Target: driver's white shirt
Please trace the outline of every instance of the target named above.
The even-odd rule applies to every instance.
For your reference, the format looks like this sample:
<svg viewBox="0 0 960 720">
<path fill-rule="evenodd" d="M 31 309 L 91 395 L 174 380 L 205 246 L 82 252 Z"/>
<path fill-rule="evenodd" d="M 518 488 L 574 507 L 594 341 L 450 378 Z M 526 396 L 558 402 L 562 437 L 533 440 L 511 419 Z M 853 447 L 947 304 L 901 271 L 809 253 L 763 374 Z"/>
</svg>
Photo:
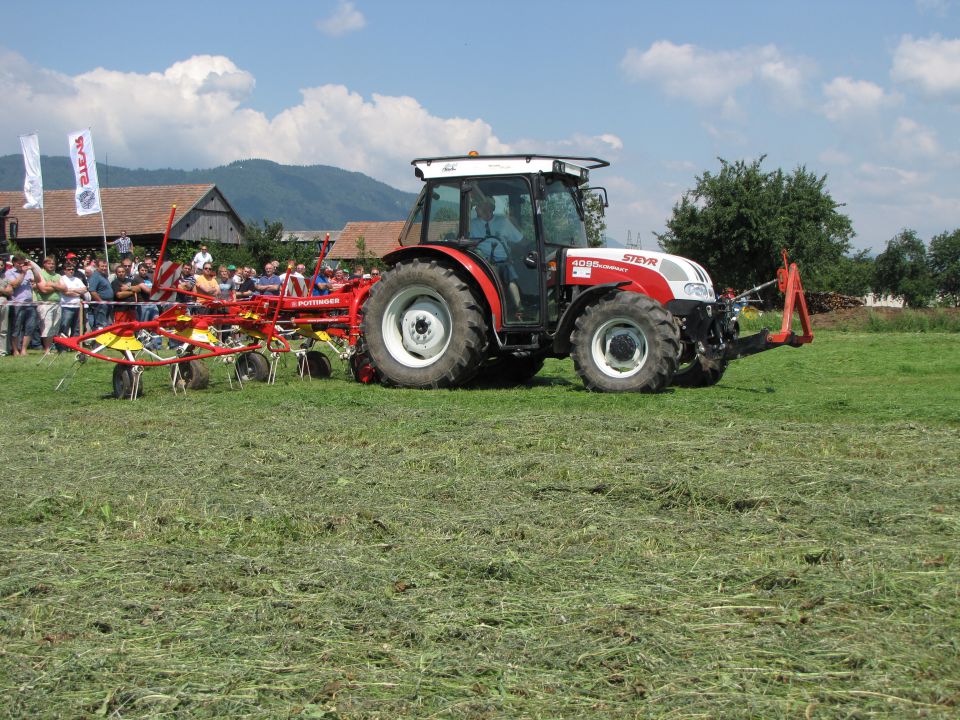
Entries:
<svg viewBox="0 0 960 720">
<path fill-rule="evenodd" d="M 519 242 L 523 237 L 522 233 L 518 230 L 508 218 L 503 215 L 494 215 L 489 221 L 485 221 L 476 216 L 471 221 L 471 237 L 480 238 L 491 236 L 513 243 Z M 489 225 L 489 233 L 487 230 L 487 225 Z"/>
<path fill-rule="evenodd" d="M 478 243 L 477 250 L 495 263 L 507 263 L 509 259 L 508 250 L 503 241 L 515 244 L 523 239 L 523 235 L 513 224 L 509 219 L 502 215 L 494 215 L 490 220 L 486 221 L 476 217 L 471 220 L 471 237 L 478 238 L 484 238 L 484 242 Z M 491 239 L 496 238 L 502 242 Z"/>
</svg>

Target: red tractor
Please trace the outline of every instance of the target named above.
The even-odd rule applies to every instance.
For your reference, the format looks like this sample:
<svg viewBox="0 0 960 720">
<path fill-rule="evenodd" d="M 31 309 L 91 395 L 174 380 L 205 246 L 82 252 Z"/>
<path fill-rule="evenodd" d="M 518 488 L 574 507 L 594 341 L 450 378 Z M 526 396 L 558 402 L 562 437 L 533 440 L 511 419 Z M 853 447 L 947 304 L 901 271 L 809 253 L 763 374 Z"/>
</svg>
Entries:
<svg viewBox="0 0 960 720">
<path fill-rule="evenodd" d="M 777 278 L 787 303 L 782 331 L 740 338 L 731 300 L 718 300 L 708 272 L 691 260 L 659 252 L 588 247 L 583 217 L 589 172 L 609 164 L 597 158 L 530 155 L 470 156 L 414 159 L 415 174 L 425 183 L 400 238 L 400 247 L 383 258 L 391 267 L 372 288 L 363 308 L 358 353 L 366 356 L 379 379 L 390 385 L 415 388 L 457 387 L 482 374 L 505 381 L 523 381 L 537 374 L 546 358 L 570 356 L 587 389 L 611 392 L 656 392 L 673 385 L 702 386 L 718 382 L 730 360 L 782 345 L 799 346 L 813 339 L 796 265 L 786 265 Z M 789 329 L 794 308 L 799 312 L 804 334 L 798 335 Z"/>
<path fill-rule="evenodd" d="M 192 390 L 203 386 L 207 374 L 203 359 L 235 360 L 238 379 L 273 376 L 261 351 L 277 360 L 282 353 L 297 353 L 300 370 L 321 377 L 329 374 L 329 361 L 313 347 L 318 343 L 329 345 L 348 364 L 356 380 L 416 388 L 458 387 L 480 375 L 499 382 L 522 382 L 538 373 L 546 357 L 571 357 L 587 389 L 611 392 L 656 392 L 670 385 L 702 386 L 717 383 L 732 359 L 784 345 L 798 346 L 813 340 L 797 267 L 786 262 L 775 280 L 786 297 L 782 330 L 740 338 L 737 319 L 742 296 L 717 298 L 709 274 L 692 260 L 659 252 L 588 247 L 583 215 L 589 171 L 609 164 L 596 158 L 511 155 L 450 157 L 414 160 L 415 172 L 426 183 L 402 233 L 399 247 L 384 258 L 391 268 L 379 279 L 354 280 L 325 297 L 288 292 L 287 280 L 278 295 L 227 303 L 177 289 L 156 270 L 153 290 L 194 296 L 192 306 L 176 303 L 151 321 L 125 321 L 75 337 L 55 339 L 62 346 L 77 352 L 78 365 L 88 357 L 115 362 L 114 395 L 137 398 L 142 369 L 170 365 L 173 387 L 182 378 Z M 790 331 L 794 309 L 800 313 L 803 335 Z M 325 242 L 312 279 L 301 292 L 313 287 L 327 247 Z M 157 348 L 164 338 L 178 346 L 164 355 Z M 172 208 L 164 248 L 176 211 Z"/>
</svg>

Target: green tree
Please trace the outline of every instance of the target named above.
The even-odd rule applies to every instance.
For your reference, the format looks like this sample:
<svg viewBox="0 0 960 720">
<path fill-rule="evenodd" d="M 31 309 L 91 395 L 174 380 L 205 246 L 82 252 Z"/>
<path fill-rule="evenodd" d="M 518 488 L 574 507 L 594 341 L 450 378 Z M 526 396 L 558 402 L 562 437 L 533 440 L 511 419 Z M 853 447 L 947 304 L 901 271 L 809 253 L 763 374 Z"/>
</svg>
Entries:
<svg viewBox="0 0 960 720">
<path fill-rule="evenodd" d="M 925 244 L 912 229 L 905 229 L 889 241 L 884 252 L 877 256 L 873 288 L 875 293 L 882 295 L 888 294 L 902 298 L 907 307 L 925 307 L 935 293 L 934 284 L 928 263 Z"/>
<path fill-rule="evenodd" d="M 869 254 L 869 250 L 862 250 L 853 255 L 846 255 L 842 257 L 830 268 L 823 270 L 818 280 L 822 287 L 847 295 L 858 297 L 868 294 L 872 289 L 875 272 L 875 261 Z"/>
<path fill-rule="evenodd" d="M 245 246 L 252 257 L 255 265 L 260 269 L 267 262 L 275 259 L 282 261 L 286 259 L 289 253 L 286 243 L 282 243 L 283 224 L 279 221 L 271 222 L 264 219 L 261 224 L 249 223 L 245 225 L 243 237 Z"/>
<path fill-rule="evenodd" d="M 596 193 L 587 193 L 584 199 L 584 211 L 585 231 L 589 247 L 602 247 L 604 244 L 604 234 L 607 227 L 604 214 L 603 197 Z"/>
<path fill-rule="evenodd" d="M 817 176 L 801 166 L 788 176 L 781 169 L 766 173 L 761 167 L 765 155 L 752 162 L 720 160 L 721 168 L 717 175 L 707 171 L 698 177 L 695 188 L 686 192 L 674 208 L 665 233 L 656 235 L 661 247 L 667 251 L 693 259 L 708 269 L 717 285 L 743 289 L 771 280 L 782 263 L 781 249 L 786 249 L 791 260 L 801 267 L 805 289 L 825 289 L 832 270 L 850 248 L 850 240 L 854 233 L 849 218 L 837 209 L 842 206 L 834 200 L 826 189 L 826 176 Z"/>
<path fill-rule="evenodd" d="M 936 291 L 943 297 L 944 301 L 951 303 L 954 307 L 960 307 L 960 228 L 949 233 L 944 232 L 934 237 L 930 242 L 928 258 Z"/>
</svg>

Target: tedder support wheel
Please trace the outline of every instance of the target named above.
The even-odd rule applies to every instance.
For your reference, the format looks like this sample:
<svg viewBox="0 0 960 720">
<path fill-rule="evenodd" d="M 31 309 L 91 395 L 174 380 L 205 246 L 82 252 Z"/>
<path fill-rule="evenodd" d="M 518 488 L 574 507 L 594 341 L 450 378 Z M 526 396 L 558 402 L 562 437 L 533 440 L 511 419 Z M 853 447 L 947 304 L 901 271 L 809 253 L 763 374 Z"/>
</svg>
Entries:
<svg viewBox="0 0 960 720">
<path fill-rule="evenodd" d="M 475 375 L 484 357 L 487 343 L 487 327 L 481 304 L 465 281 L 447 264 L 416 259 L 398 265 L 386 273 L 373 287 L 364 308 L 362 327 L 370 361 L 384 383 L 401 387 L 420 388 L 443 388 L 459 386 Z"/>
<path fill-rule="evenodd" d="M 728 364 L 726 360 L 714 360 L 697 353 L 689 362 L 681 355 L 679 367 L 673 377 L 672 385 L 682 387 L 707 387 L 717 384 L 723 376 Z"/>
<path fill-rule="evenodd" d="M 117 364 L 114 368 L 112 377 L 113 391 L 113 397 L 119 399 L 131 399 L 134 380 L 134 372 L 131 366 Z M 143 385 L 142 380 L 137 387 L 137 397 L 143 396 Z"/>
<path fill-rule="evenodd" d="M 263 382 L 267 380 L 269 375 L 269 362 L 262 354 L 255 352 L 249 352 L 238 355 L 235 362 L 235 366 L 238 378 L 243 382 L 253 380 Z"/>
<path fill-rule="evenodd" d="M 298 358 L 298 370 L 303 375 L 308 375 L 312 378 L 325 378 L 330 377 L 332 369 L 330 360 L 322 353 L 318 351 L 312 350 L 307 352 Z"/>
<path fill-rule="evenodd" d="M 576 371 L 589 390 L 604 392 L 658 392 L 669 385 L 676 370 L 680 347 L 679 334 L 671 313 L 659 303 L 648 296 L 629 292 L 616 292 L 587 307 L 581 316 L 577 318 L 572 338 L 572 355 Z"/>
<path fill-rule="evenodd" d="M 176 377 L 177 370 L 179 367 L 179 377 L 178 384 L 185 389 L 195 390 L 199 390 L 207 388 L 209 384 L 209 369 L 205 363 L 201 360 L 190 360 L 171 366 L 171 377 Z"/>
</svg>

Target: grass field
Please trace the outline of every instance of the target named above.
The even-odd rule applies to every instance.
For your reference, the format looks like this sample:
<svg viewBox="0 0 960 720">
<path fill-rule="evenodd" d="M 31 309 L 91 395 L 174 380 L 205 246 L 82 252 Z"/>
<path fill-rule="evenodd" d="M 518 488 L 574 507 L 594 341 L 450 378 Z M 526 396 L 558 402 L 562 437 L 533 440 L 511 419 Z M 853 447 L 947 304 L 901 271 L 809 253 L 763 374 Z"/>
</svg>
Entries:
<svg viewBox="0 0 960 720">
<path fill-rule="evenodd" d="M 551 362 L 530 388 L 420 392 L 355 385 L 344 378 L 302 383 L 288 364 L 276 385 L 229 389 L 225 367 L 213 367 L 210 390 L 174 397 L 157 370 L 145 374 L 147 395 L 136 403 L 106 399 L 110 367 L 88 362 L 65 393 L 51 390 L 71 361 L 37 368 L 36 357 L 0 361 L 5 430 L 0 462 L 0 717 L 554 718 L 558 717 L 783 718 L 958 717 L 960 707 L 960 335 L 824 332 L 808 348 L 779 350 L 734 363 L 718 387 L 641 397 L 585 393 L 567 361 Z"/>
</svg>

